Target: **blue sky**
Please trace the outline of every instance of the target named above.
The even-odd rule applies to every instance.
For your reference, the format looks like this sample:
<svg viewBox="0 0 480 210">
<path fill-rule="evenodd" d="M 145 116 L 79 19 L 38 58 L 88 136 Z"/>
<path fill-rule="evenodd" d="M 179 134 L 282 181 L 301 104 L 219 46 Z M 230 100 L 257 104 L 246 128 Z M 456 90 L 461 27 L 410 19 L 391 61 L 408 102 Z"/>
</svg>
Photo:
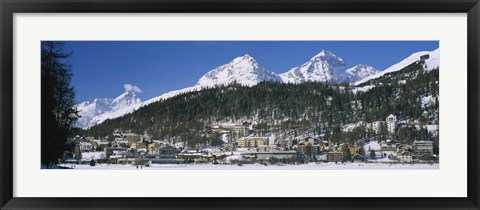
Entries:
<svg viewBox="0 0 480 210">
<path fill-rule="evenodd" d="M 143 92 L 138 94 L 142 100 L 146 100 L 166 92 L 194 85 L 200 77 L 209 71 L 219 66 L 227 63 L 236 57 L 248 54 L 255 58 L 260 66 L 276 73 L 283 73 L 293 67 L 301 65 L 323 49 L 330 51 L 344 59 L 348 68 L 358 64 L 366 64 L 382 70 L 400 61 L 415 52 L 425 50 L 430 51 L 439 47 L 438 41 L 66 41 L 64 50 L 73 51 L 73 56 L 67 60 L 73 66 L 73 75 L 72 84 L 76 91 L 76 103 L 97 98 L 113 98 L 124 92 L 124 84 L 131 84 L 140 88 Z"/>
</svg>

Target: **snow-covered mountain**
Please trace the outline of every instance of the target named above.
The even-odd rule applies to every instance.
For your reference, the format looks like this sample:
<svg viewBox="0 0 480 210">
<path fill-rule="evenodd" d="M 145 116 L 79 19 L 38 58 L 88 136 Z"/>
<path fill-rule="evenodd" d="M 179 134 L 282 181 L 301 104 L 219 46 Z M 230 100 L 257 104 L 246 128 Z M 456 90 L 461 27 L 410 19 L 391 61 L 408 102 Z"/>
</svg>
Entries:
<svg viewBox="0 0 480 210">
<path fill-rule="evenodd" d="M 295 67 L 284 73 L 280 74 L 283 82 L 288 83 L 297 83 L 314 81 L 319 82 L 339 82 L 343 81 L 343 77 L 345 69 L 345 64 L 344 60 L 331 52 L 323 50 L 321 52 L 313 57 L 308 61 L 300 66 Z"/>
<path fill-rule="evenodd" d="M 340 82 L 349 82 L 356 85 L 381 76 L 386 73 L 390 72 L 397 71 L 414 62 L 420 60 L 420 56 L 429 54 L 430 58 L 425 60 L 425 65 L 426 69 L 432 69 L 439 66 L 439 49 L 432 51 L 423 51 L 415 53 L 398 63 L 390 67 L 383 71 L 379 71 L 372 67 L 364 64 L 359 64 L 351 68 L 347 68 L 343 59 L 329 51 L 323 50 L 305 63 L 286 72 L 278 75 L 261 67 L 254 58 L 247 54 L 236 58 L 228 63 L 209 71 L 203 76 L 198 81 L 195 85 L 181 89 L 168 92 L 161 95 L 142 102 L 136 95 L 132 87 L 126 88 L 126 92 L 114 99 L 96 99 L 92 102 L 87 101 L 76 105 L 79 110 L 82 117 L 77 123 L 77 126 L 85 129 L 101 123 L 106 120 L 117 118 L 129 113 L 133 112 L 141 107 L 158 101 L 167 99 L 182 93 L 200 90 L 205 87 L 212 87 L 216 85 L 226 84 L 230 84 L 234 82 L 247 86 L 252 86 L 264 81 L 275 81 L 287 83 L 298 83 L 310 81 L 335 83 Z"/>
<path fill-rule="evenodd" d="M 119 96 L 114 99 L 104 98 L 98 98 L 92 101 L 93 102 L 86 101 L 76 105 L 76 108 L 80 111 L 79 114 L 81 117 L 77 122 L 76 126 L 83 128 L 87 127 L 91 122 L 95 118 L 103 114 L 113 112 L 124 109 L 128 107 L 131 107 L 137 104 L 141 103 L 141 99 L 137 96 L 135 92 L 131 90 L 127 90 Z"/>
<path fill-rule="evenodd" d="M 376 74 L 369 76 L 366 77 L 358 81 L 354 82 L 352 82 L 352 85 L 356 85 L 364 83 L 372 79 L 378 78 L 388 73 L 398 71 L 411 64 L 417 61 L 421 60 L 421 56 L 429 55 L 429 58 L 424 60 L 425 62 L 424 68 L 427 70 L 431 70 L 437 68 L 440 64 L 439 59 L 440 61 L 440 51 L 438 47 L 436 50 L 430 51 L 422 51 L 414 53 L 409 56 L 401 61 Z"/>
<path fill-rule="evenodd" d="M 111 107 L 110 106 L 112 99 L 104 98 L 98 98 L 100 99 L 96 99 L 91 102 L 90 101 L 86 101 L 76 105 L 77 109 L 80 111 L 79 114 L 82 118 L 79 118 L 76 124 L 77 127 L 85 127 L 89 123 L 91 119 L 98 115 L 102 114 L 106 112 L 111 111 Z"/>
<path fill-rule="evenodd" d="M 357 64 L 357 65 L 353 67 L 346 70 L 346 77 L 343 79 L 347 82 L 353 82 L 358 81 L 367 77 L 380 73 L 381 72 L 377 70 L 373 67 L 363 64 Z"/>
<path fill-rule="evenodd" d="M 78 123 L 78 126 L 86 129 L 102 122 L 108 119 L 112 119 L 120 117 L 136 110 L 143 106 L 178 95 L 179 94 L 199 90 L 205 87 L 212 87 L 216 85 L 229 84 L 236 82 L 243 85 L 252 86 L 262 81 L 281 81 L 280 77 L 274 73 L 260 67 L 256 60 L 248 54 L 238 57 L 228 63 L 218 67 L 208 72 L 198 80 L 197 84 L 193 86 L 168 92 L 143 102 L 137 101 L 119 100 L 119 103 L 115 98 L 110 105 L 111 109 L 105 109 L 101 112 L 96 112 L 98 114 L 92 114 L 93 112 L 86 113 L 88 117 L 81 119 L 81 123 Z M 125 94 L 121 94 L 117 99 L 122 97 Z"/>
<path fill-rule="evenodd" d="M 247 86 L 251 86 L 255 85 L 260 82 L 265 81 L 280 81 L 281 79 L 278 75 L 263 68 L 259 66 L 257 62 L 254 58 L 247 54 L 236 58 L 227 64 L 218 67 L 210 71 L 198 80 L 196 86 L 207 87 L 211 87 L 217 85 L 226 84 L 230 84 L 235 82 Z"/>
</svg>

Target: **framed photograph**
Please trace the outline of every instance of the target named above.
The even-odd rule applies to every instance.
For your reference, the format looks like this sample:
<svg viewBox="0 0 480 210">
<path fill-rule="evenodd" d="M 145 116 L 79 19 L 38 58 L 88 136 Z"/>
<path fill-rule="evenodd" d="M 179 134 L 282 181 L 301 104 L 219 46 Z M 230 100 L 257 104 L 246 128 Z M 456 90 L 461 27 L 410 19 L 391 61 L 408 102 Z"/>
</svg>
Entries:
<svg viewBox="0 0 480 210">
<path fill-rule="evenodd" d="M 381 208 L 410 209 L 478 209 L 478 114 L 479 0 L 456 1 L 444 0 L 400 2 L 396 1 L 253 1 L 89 1 L 41 1 L 1 1 L 1 125 L 0 209 L 118 209 L 274 209 L 364 209 Z"/>
</svg>

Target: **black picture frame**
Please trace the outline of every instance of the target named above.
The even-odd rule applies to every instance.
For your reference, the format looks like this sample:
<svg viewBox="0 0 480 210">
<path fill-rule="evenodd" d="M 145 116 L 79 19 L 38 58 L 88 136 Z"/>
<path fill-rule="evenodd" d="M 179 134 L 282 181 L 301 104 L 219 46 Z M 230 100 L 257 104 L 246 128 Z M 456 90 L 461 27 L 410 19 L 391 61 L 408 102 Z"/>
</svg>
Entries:
<svg viewBox="0 0 480 210">
<path fill-rule="evenodd" d="M 480 57 L 479 48 L 479 20 L 480 6 L 478 0 L 386 0 L 380 1 L 374 0 L 227 0 L 93 0 L 0 0 L 1 18 L 0 33 L 1 39 L 1 54 L 0 58 L 1 72 L 0 99 L 1 97 L 0 128 L 1 141 L 0 148 L 1 161 L 0 166 L 0 203 L 1 209 L 164 209 L 388 209 L 479 209 L 479 146 L 478 142 L 480 130 L 478 126 L 479 108 L 479 63 Z M 14 108 L 13 100 L 13 15 L 16 13 L 158 13 L 200 13 L 205 12 L 220 13 L 245 13 L 250 12 L 281 13 L 285 12 L 306 13 L 441 13 L 466 13 L 468 20 L 468 127 L 468 180 L 467 197 L 463 198 L 336 198 L 275 198 L 271 197 L 261 198 L 40 198 L 21 198 L 13 197 L 13 182 L 15 178 L 13 174 L 13 112 Z"/>
</svg>

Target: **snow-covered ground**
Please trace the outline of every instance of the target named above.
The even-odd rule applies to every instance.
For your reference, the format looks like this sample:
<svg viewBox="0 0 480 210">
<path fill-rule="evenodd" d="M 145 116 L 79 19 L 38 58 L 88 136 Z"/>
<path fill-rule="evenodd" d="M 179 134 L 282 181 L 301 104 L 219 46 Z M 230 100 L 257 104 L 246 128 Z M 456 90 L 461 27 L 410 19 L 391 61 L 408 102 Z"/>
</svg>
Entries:
<svg viewBox="0 0 480 210">
<path fill-rule="evenodd" d="M 354 87 L 352 90 L 353 93 L 355 94 L 359 92 L 366 92 L 375 87 L 374 85 L 365 85 L 367 86 L 359 87 Z"/>
<path fill-rule="evenodd" d="M 435 104 L 435 100 L 434 99 L 431 95 L 423 97 L 422 96 L 421 101 L 422 107 L 425 107 Z"/>
<path fill-rule="evenodd" d="M 364 150 L 367 152 L 371 151 L 369 150 L 373 150 L 377 151 L 381 150 L 381 145 L 376 141 L 370 141 L 370 142 L 364 145 Z"/>
<path fill-rule="evenodd" d="M 269 165 L 267 166 L 259 164 L 243 164 L 242 166 L 234 165 L 224 165 L 202 164 L 153 164 L 148 167 L 137 167 L 133 165 L 126 165 L 114 164 L 110 165 L 106 164 L 97 164 L 96 166 L 82 165 L 75 165 L 74 169 L 87 170 L 373 170 L 434 170 L 439 169 L 439 163 L 429 164 L 422 164 L 382 163 L 308 163 L 310 164 L 292 165 Z M 74 165 L 68 164 L 64 164 L 65 167 L 71 167 Z"/>
<path fill-rule="evenodd" d="M 101 152 L 82 152 L 82 161 L 90 161 L 92 159 L 96 160 L 99 159 L 106 159 L 105 154 L 103 151 Z"/>
</svg>

